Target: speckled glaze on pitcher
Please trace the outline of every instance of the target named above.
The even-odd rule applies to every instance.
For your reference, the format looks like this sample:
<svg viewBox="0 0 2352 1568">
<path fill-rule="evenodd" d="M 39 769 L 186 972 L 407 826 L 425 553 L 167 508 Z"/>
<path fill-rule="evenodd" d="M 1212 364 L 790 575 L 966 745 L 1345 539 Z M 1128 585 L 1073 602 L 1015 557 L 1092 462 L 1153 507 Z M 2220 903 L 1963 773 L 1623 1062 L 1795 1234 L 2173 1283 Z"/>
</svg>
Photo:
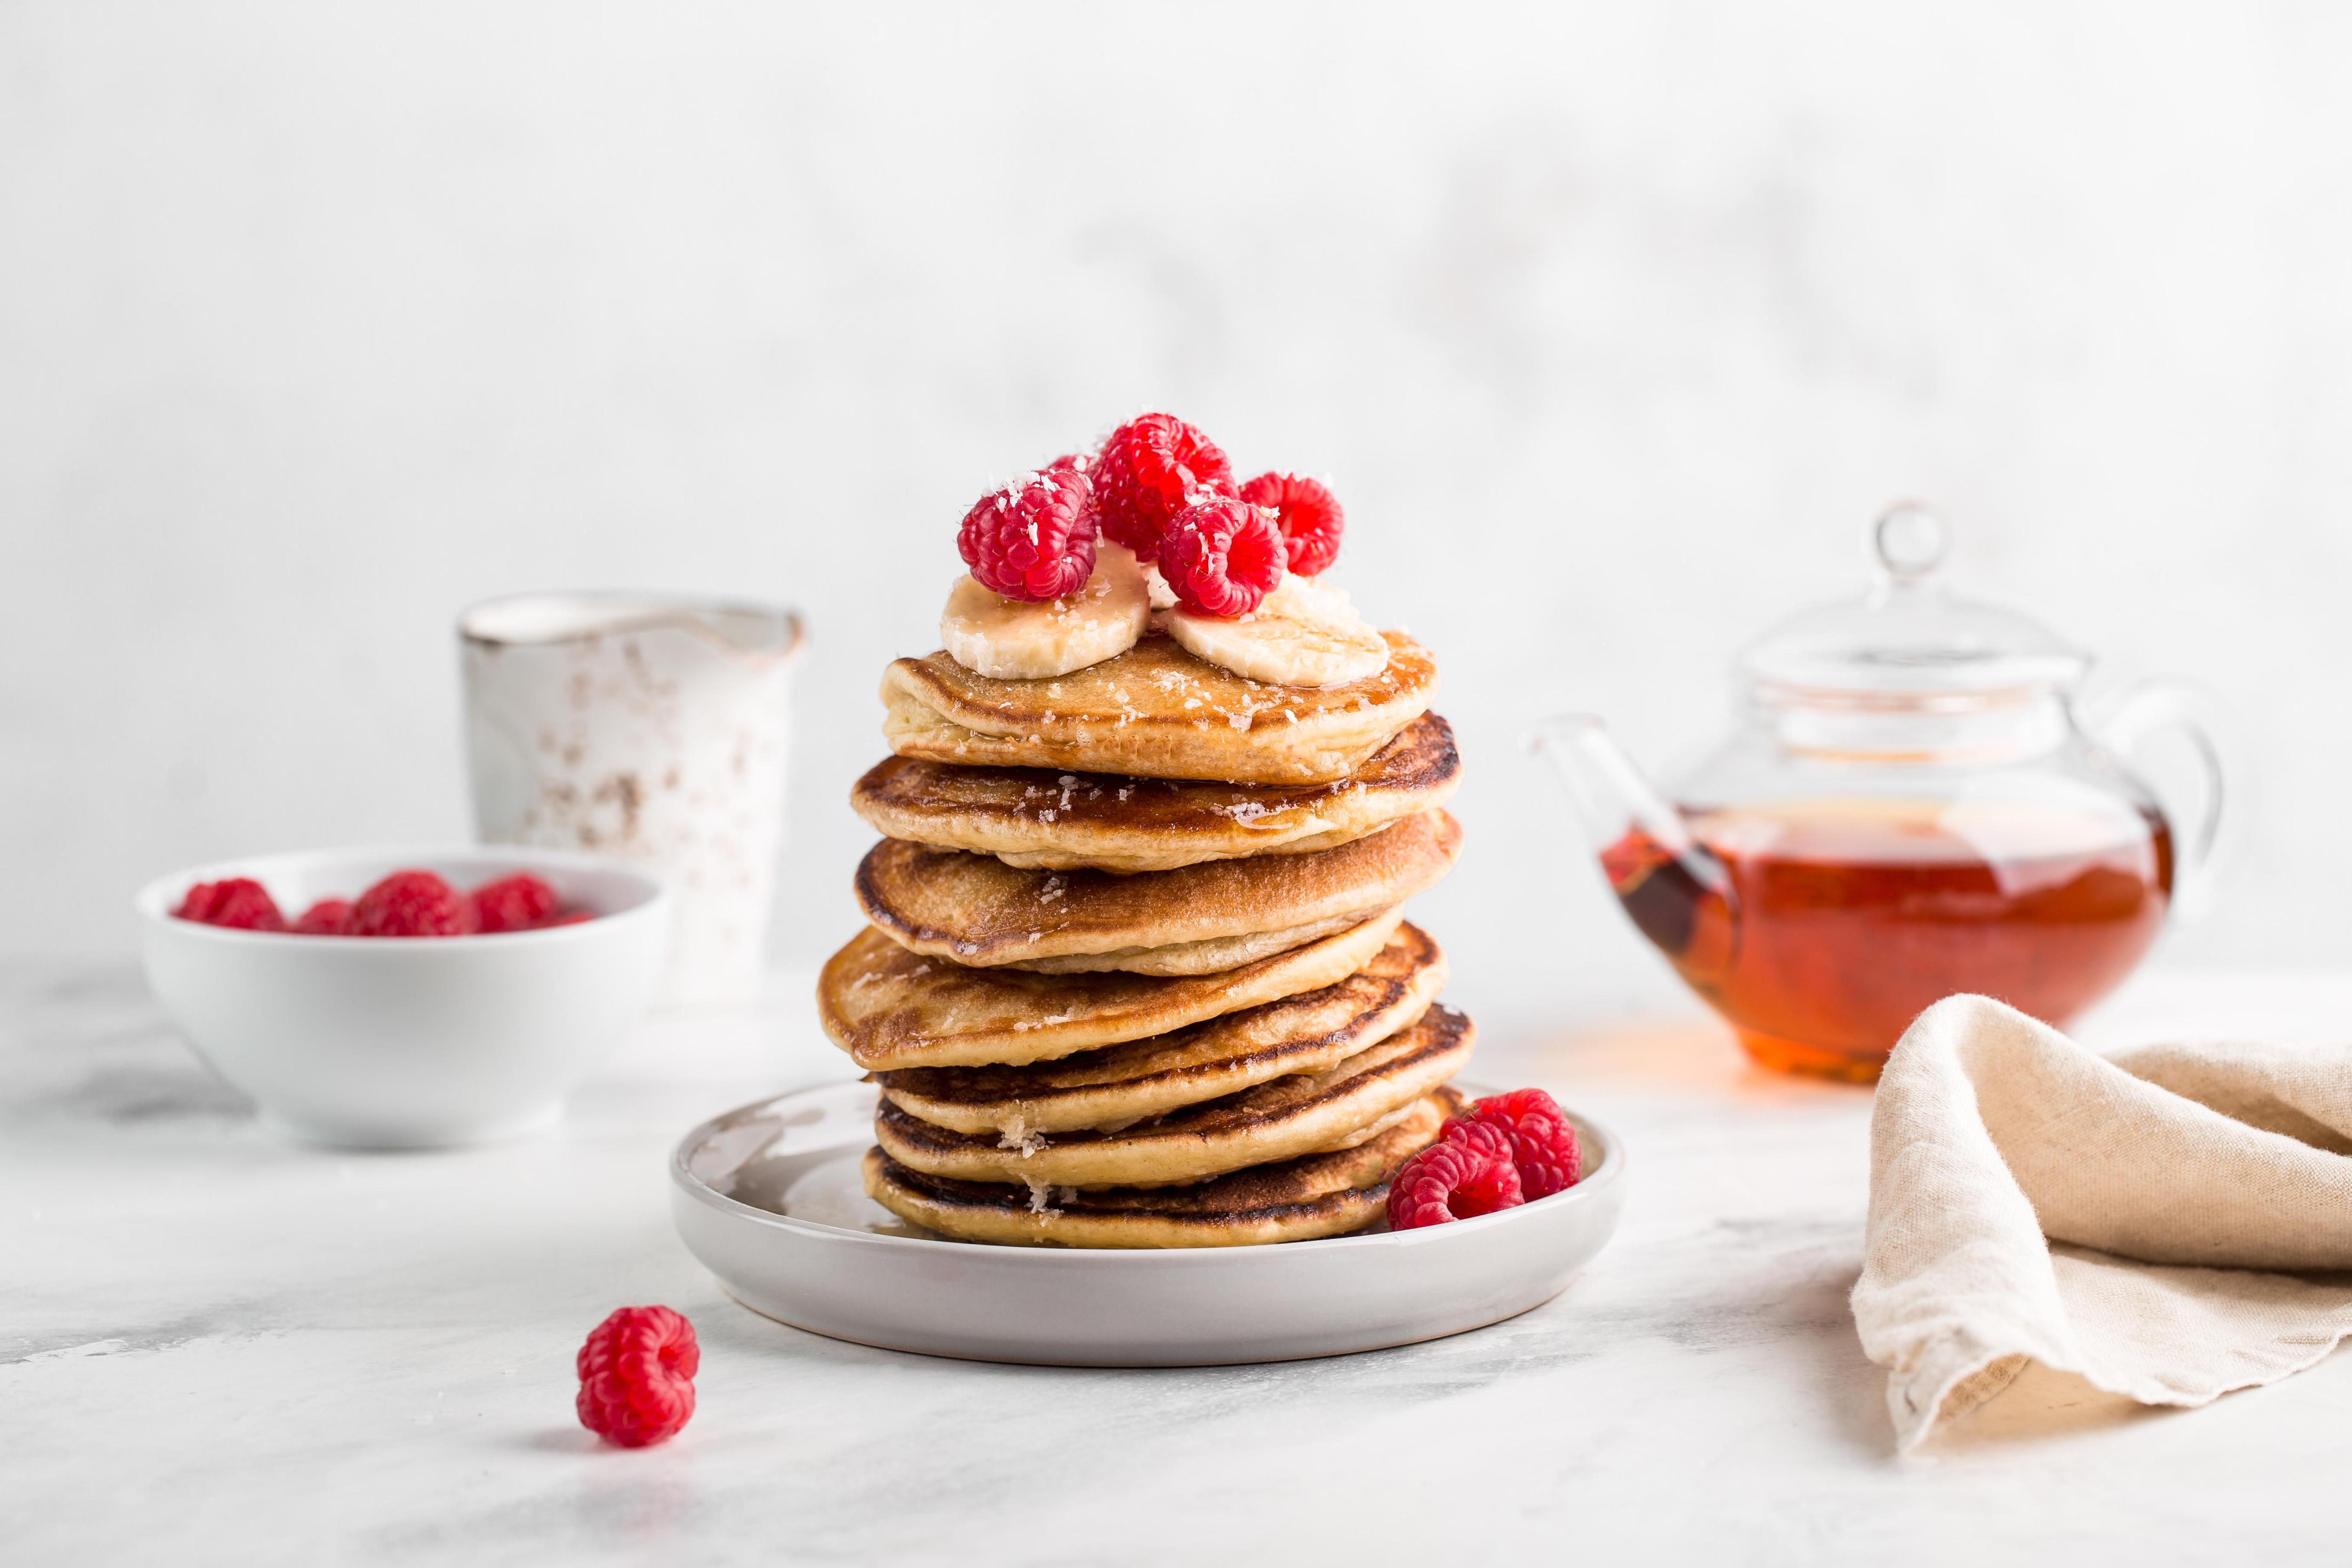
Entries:
<svg viewBox="0 0 2352 1568">
<path fill-rule="evenodd" d="M 529 594 L 476 604 L 458 618 L 467 707 L 467 742 L 478 835 L 485 841 L 544 845 L 599 852 L 656 871 L 675 894 L 677 915 L 663 1000 L 674 1008 L 738 1007 L 755 996 L 763 962 L 782 835 L 789 737 L 788 677 L 804 636 L 800 616 L 786 608 L 635 594 Z"/>
</svg>

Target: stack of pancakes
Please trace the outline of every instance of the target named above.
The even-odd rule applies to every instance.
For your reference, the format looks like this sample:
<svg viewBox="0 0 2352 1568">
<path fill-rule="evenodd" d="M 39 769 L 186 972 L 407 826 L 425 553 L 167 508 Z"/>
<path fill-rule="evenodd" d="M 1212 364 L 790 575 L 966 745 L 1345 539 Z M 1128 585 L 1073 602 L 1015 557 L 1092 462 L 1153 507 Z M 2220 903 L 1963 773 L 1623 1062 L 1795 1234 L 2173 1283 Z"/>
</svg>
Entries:
<svg viewBox="0 0 2352 1568">
<path fill-rule="evenodd" d="M 882 688 L 893 755 L 857 781 L 852 804 L 885 837 L 860 863 L 855 891 L 870 925 L 829 960 L 818 984 L 823 1026 L 882 1090 L 866 1190 L 907 1222 L 980 1242 L 1106 1247 L 1228 1246 L 1334 1236 L 1381 1215 L 1390 1177 L 1461 1105 L 1448 1083 L 1472 1051 L 1471 1021 L 1433 1001 L 1446 977 L 1443 952 L 1400 908 L 1452 867 L 1462 836 L 1444 802 L 1461 770 L 1450 727 L 1428 710 L 1436 672 L 1426 650 L 1391 632 L 1386 669 L 1349 685 L 1308 689 L 1250 681 L 1195 657 L 1156 631 L 1121 655 L 1055 680 L 992 680 L 940 653 L 891 664 Z"/>
</svg>

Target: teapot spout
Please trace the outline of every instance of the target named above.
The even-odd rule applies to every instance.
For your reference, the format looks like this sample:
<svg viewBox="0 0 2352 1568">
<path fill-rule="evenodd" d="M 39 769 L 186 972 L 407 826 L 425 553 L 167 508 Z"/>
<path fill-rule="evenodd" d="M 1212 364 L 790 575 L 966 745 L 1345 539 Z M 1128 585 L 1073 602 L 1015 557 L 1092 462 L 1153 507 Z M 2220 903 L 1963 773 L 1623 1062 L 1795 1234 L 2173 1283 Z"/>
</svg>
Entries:
<svg viewBox="0 0 2352 1568">
<path fill-rule="evenodd" d="M 1594 715 L 1564 713 L 1541 722 L 1532 738 L 1532 748 L 1550 762 L 1619 901 L 1637 928 L 1675 965 L 1685 979 L 1704 995 L 1713 995 L 1737 958 L 1739 905 L 1734 880 L 1721 858 L 1697 840 L 1687 819 L 1660 793 Z"/>
<path fill-rule="evenodd" d="M 1670 853 L 1679 854 L 1696 842 L 1682 814 L 1664 798 L 1609 732 L 1603 720 L 1591 714 L 1568 713 L 1541 721 L 1532 740 L 1532 748 L 1550 763 L 1594 849 L 1602 852 L 1636 829 Z"/>
</svg>

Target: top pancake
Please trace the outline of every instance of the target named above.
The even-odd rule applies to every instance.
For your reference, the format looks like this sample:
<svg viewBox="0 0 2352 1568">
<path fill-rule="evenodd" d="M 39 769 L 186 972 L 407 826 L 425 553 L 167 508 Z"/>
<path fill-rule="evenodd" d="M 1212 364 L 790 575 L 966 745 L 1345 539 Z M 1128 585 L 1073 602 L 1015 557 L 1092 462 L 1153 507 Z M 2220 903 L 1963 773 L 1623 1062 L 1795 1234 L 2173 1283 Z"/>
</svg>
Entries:
<svg viewBox="0 0 2352 1568">
<path fill-rule="evenodd" d="M 1424 713 L 1382 746 L 1350 779 L 1324 785 L 1245 785 L 949 764 L 895 755 L 868 771 L 853 789 L 852 806 L 870 825 L 893 839 L 994 855 L 1013 867 L 1055 871 L 1094 869 L 1122 874 L 1171 870 L 1214 860 L 1309 852 L 1347 843 L 1448 800 L 1460 781 L 1461 766 L 1452 730 L 1443 716 Z"/>
<path fill-rule="evenodd" d="M 1449 869 L 1460 850 L 1460 825 L 1442 808 L 1420 813 L 1370 836 L 1313 854 L 1214 861 L 1171 871 L 1123 876 L 1091 871 L 1020 871 L 992 857 L 885 839 L 876 845 L 857 868 L 855 892 L 868 919 L 911 950 L 976 967 L 1009 966 L 1054 972 L 1108 969 L 1161 975 L 1204 974 L 1234 967 L 1352 925 L 1433 884 Z"/>
<path fill-rule="evenodd" d="M 882 683 L 886 736 L 897 755 L 941 762 L 1257 784 L 1328 783 L 1349 776 L 1430 705 L 1437 688 L 1434 659 L 1409 636 L 1389 632 L 1389 664 L 1374 677 L 1330 688 L 1286 687 L 1248 680 L 1195 657 L 1161 632 L 1149 633 L 1124 654 L 1058 678 L 1006 681 L 979 675 L 941 652 L 891 663 Z"/>
</svg>

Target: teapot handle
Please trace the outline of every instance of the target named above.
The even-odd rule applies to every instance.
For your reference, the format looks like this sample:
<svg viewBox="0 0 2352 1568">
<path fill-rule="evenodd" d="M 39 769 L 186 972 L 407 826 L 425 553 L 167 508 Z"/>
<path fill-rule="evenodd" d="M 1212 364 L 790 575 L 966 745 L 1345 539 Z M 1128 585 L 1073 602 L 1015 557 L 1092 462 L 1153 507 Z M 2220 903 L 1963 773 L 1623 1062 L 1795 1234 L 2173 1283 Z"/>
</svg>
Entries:
<svg viewBox="0 0 2352 1568">
<path fill-rule="evenodd" d="M 2210 896 L 2227 798 L 2223 749 L 2215 738 L 2214 701 L 2203 689 L 2185 681 L 2159 677 L 2134 683 L 2107 701 L 2088 729 L 2096 742 L 2126 761 L 2149 738 L 2168 733 L 2186 741 L 2203 778 L 2193 815 L 2175 810 L 2176 802 L 2158 797 L 2174 833 L 2174 911 L 2191 919 L 2202 912 Z M 2177 830 L 2184 820 L 2195 821 L 2195 832 L 2183 839 Z"/>
</svg>

